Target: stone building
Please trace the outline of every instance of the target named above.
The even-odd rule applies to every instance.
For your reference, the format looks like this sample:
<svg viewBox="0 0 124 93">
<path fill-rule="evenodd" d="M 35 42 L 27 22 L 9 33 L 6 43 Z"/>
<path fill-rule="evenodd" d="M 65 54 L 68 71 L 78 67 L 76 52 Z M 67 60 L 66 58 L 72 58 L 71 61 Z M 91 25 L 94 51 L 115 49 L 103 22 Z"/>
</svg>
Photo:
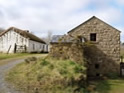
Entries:
<svg viewBox="0 0 124 93">
<path fill-rule="evenodd" d="M 29 30 L 22 30 L 14 27 L 10 27 L 10 28 L 0 33 L 0 52 L 3 53 L 10 53 L 25 52 L 45 52 L 49 49 L 47 49 L 47 44 L 42 40 L 28 31 Z"/>
<path fill-rule="evenodd" d="M 68 48 L 63 49 L 63 50 L 67 49 L 65 53 L 66 55 L 68 52 L 72 52 L 70 53 L 69 53 L 68 58 L 72 60 L 76 60 L 72 58 L 75 57 L 79 58 L 77 59 L 82 61 L 79 57 L 83 56 L 87 59 L 86 61 L 87 71 L 87 75 L 90 77 L 96 77 L 113 74 L 119 74 L 120 68 L 119 69 L 120 59 L 120 31 L 106 23 L 98 18 L 94 16 L 93 17 L 76 27 L 70 31 L 68 32 L 67 36 L 72 37 L 73 37 L 74 40 L 71 41 L 71 45 L 75 44 L 75 47 L 72 48 L 72 46 L 68 46 Z M 62 47 L 66 45 L 67 47 L 67 43 L 70 43 L 60 37 L 59 38 L 61 39 L 56 39 L 57 40 L 63 39 L 61 41 L 65 43 L 63 44 L 62 42 L 60 45 L 59 41 L 57 42 L 52 41 L 51 44 L 51 49 L 50 53 L 55 55 L 55 54 L 60 52 L 61 49 L 62 51 Z M 76 40 L 81 41 L 77 43 L 75 43 L 73 42 Z M 82 42 L 82 46 L 79 46 L 80 44 Z M 77 39 L 76 39 L 77 37 L 81 37 Z M 54 37 L 53 40 L 55 40 L 55 39 Z M 60 53 L 63 54 L 63 52 Z M 59 49 L 60 47 L 60 51 Z M 76 47 L 77 46 L 79 47 Z"/>
</svg>

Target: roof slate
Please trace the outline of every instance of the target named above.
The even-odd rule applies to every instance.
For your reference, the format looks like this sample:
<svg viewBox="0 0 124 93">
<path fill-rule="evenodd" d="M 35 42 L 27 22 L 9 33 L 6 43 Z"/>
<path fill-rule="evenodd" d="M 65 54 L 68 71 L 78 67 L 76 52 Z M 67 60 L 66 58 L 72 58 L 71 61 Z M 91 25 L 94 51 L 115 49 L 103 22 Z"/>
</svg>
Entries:
<svg viewBox="0 0 124 93">
<path fill-rule="evenodd" d="M 68 35 L 54 35 L 52 38 L 51 43 L 59 43 L 57 42 L 66 43 L 72 43 L 75 39 L 72 37 Z"/>
</svg>

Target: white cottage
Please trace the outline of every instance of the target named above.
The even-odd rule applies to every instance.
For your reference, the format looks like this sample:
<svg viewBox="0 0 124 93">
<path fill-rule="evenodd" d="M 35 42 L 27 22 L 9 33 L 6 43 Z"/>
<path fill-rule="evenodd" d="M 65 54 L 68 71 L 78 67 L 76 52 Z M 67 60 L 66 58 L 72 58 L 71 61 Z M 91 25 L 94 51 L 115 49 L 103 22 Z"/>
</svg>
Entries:
<svg viewBox="0 0 124 93">
<path fill-rule="evenodd" d="M 28 32 L 30 31 L 26 30 L 22 30 L 14 27 L 10 27 L 10 28 L 5 31 L 4 30 L 1 34 L 0 32 L 0 52 L 3 53 L 11 53 L 26 52 L 30 52 L 28 53 L 33 52 L 46 52 L 48 51 L 48 47 L 46 43 L 42 40 L 36 36 Z"/>
</svg>

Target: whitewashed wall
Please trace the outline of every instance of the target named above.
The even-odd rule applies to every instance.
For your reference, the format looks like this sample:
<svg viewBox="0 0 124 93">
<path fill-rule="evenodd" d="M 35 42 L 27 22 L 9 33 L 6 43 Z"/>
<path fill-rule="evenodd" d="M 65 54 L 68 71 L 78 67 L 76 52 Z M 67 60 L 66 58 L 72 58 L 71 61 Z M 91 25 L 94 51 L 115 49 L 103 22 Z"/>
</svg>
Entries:
<svg viewBox="0 0 124 93">
<path fill-rule="evenodd" d="M 47 52 L 48 51 L 47 46 L 46 44 L 40 43 L 35 41 L 29 40 L 29 45 L 27 49 L 29 49 L 26 51 L 31 52 Z"/>
<path fill-rule="evenodd" d="M 10 45 L 11 47 L 9 53 L 13 53 L 14 51 L 15 44 L 18 45 L 23 45 L 21 46 L 25 45 L 28 46 L 29 45 L 28 42 L 29 40 L 26 38 L 25 38 L 19 34 L 12 30 L 10 31 L 9 31 L 0 37 L 0 52 L 7 53 L 7 50 L 8 52 Z"/>
<path fill-rule="evenodd" d="M 47 51 L 47 49 L 46 44 L 44 44 L 30 40 L 29 39 L 22 36 L 18 33 L 12 30 L 10 31 L 9 31 L 0 37 L 0 52 L 4 53 L 8 53 L 6 52 L 8 51 L 10 46 L 11 46 L 9 53 L 14 53 L 14 50 L 15 44 L 21 46 L 25 46 L 25 44 L 27 48 L 27 52 L 36 52 Z"/>
</svg>

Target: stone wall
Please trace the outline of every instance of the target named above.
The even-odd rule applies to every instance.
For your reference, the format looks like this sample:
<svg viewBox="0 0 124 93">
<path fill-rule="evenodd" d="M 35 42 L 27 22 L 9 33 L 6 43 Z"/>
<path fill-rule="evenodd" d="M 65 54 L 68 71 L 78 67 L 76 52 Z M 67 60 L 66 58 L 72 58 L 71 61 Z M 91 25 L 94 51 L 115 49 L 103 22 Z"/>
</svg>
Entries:
<svg viewBox="0 0 124 93">
<path fill-rule="evenodd" d="M 73 61 L 77 62 L 81 64 L 83 64 L 84 60 L 83 62 L 83 49 L 81 44 L 75 43 L 56 43 L 58 44 L 54 43 L 50 45 L 53 45 L 51 46 L 49 55 L 55 58 L 60 59 L 69 59 Z"/>
<path fill-rule="evenodd" d="M 93 61 L 92 57 L 89 63 L 90 64 L 88 69 L 89 75 L 93 76 L 97 74 L 97 73 L 101 75 L 103 74 L 112 73 L 110 72 L 115 72 L 119 73 L 120 54 L 120 32 L 116 29 L 107 24 L 100 20 L 96 18 L 93 18 L 83 24 L 74 29 L 68 33 L 70 35 L 75 37 L 79 36 L 83 36 L 86 40 L 86 41 L 90 41 L 90 33 L 96 33 L 97 37 L 96 35 L 96 42 L 90 42 L 93 43 L 96 47 L 97 48 L 94 52 L 94 55 L 91 55 L 94 57 L 96 53 L 96 56 Z M 95 69 L 95 65 L 96 63 L 100 65 L 99 69 Z M 89 57 L 88 59 L 90 59 Z"/>
</svg>

